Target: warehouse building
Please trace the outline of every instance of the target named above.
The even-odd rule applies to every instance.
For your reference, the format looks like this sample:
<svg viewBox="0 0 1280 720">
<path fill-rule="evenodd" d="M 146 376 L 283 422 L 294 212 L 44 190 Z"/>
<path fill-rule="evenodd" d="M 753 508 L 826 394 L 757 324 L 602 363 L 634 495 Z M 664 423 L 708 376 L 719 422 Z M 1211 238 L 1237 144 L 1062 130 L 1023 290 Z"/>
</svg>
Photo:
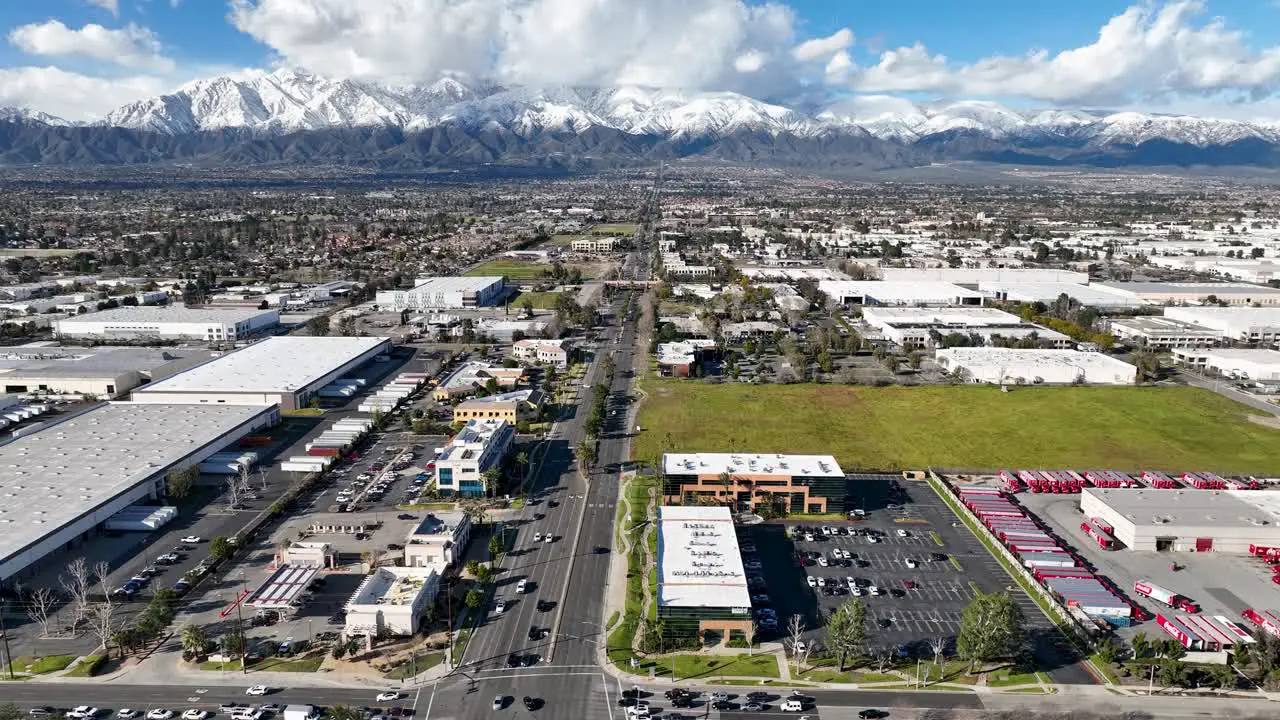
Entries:
<svg viewBox="0 0 1280 720">
<path fill-rule="evenodd" d="M 1112 526 L 1115 538 L 1130 550 L 1151 551 L 1248 553 L 1250 544 L 1280 546 L 1280 491 L 1248 490 L 1241 491 L 1083 488 L 1080 498 L 1080 507 L 1084 517 L 1094 517 Z"/>
<path fill-rule="evenodd" d="M 5 393 L 29 393 L 41 395 L 90 395 L 108 399 L 123 395 L 139 385 L 168 376 L 214 357 L 211 351 L 191 348 L 153 349 L 130 347 L 46 347 L 23 346 L 0 349 L 0 379 Z"/>
<path fill-rule="evenodd" d="M 1069 347 L 1073 343 L 1067 335 L 1037 325 L 1024 323 L 1020 317 L 997 309 L 976 307 L 938 308 L 867 307 L 862 311 L 863 321 L 880 332 L 884 338 L 905 348 L 919 348 L 936 346 L 944 337 L 959 333 L 988 345 L 1003 339 L 1008 342 L 1034 338 L 1037 344 L 1052 347 Z"/>
<path fill-rule="evenodd" d="M 1058 282 L 1015 283 L 1005 282 L 981 282 L 978 289 L 999 302 L 1052 303 L 1064 294 L 1081 305 L 1101 309 L 1119 310 L 1124 309 L 1132 309 L 1144 306 L 1147 302 L 1130 294 L 1099 285 L 1086 285 Z"/>
<path fill-rule="evenodd" d="M 937 350 L 936 361 L 947 372 L 960 372 L 969 382 L 996 384 L 1091 384 L 1132 385 L 1136 382 L 1137 370 L 1135 366 L 1101 353 L 1070 350 L 1059 350 L 959 347 Z"/>
<path fill-rule="evenodd" d="M 1004 283 L 1065 283 L 1082 285 L 1090 282 L 1087 273 L 1054 269 L 992 268 L 930 268 L 926 269 L 882 267 L 878 269 L 881 279 L 887 282 L 914 283 L 946 283 L 975 286 L 985 282 Z"/>
<path fill-rule="evenodd" d="M 279 316 L 276 311 L 251 308 L 195 308 L 180 306 L 127 306 L 60 319 L 55 323 L 54 334 L 61 339 L 130 341 L 134 342 L 171 341 L 232 342 L 246 339 L 279 325 Z"/>
<path fill-rule="evenodd" d="M 939 306 L 982 305 L 984 297 L 981 293 L 949 283 L 936 282 L 848 281 L 821 281 L 818 288 L 833 302 L 842 305 L 870 306 L 875 305 L 898 306 Z"/>
<path fill-rule="evenodd" d="M 1150 304 L 1177 304 L 1212 305 L 1216 303 L 1224 303 L 1231 306 L 1280 306 L 1280 288 L 1244 283 L 1151 282 L 1106 282 L 1095 285 L 1131 295 Z"/>
<path fill-rule="evenodd" d="M 421 311 L 429 309 L 483 307 L 496 305 L 504 298 L 506 291 L 503 276 L 486 276 L 464 277 L 440 277 L 418 278 L 411 290 L 399 290 L 381 291 L 376 294 L 375 303 L 384 309 Z"/>
<path fill-rule="evenodd" d="M 657 561 L 658 583 L 658 618 L 668 637 L 695 637 L 704 632 L 722 633 L 725 637 L 734 632 L 750 635 L 752 622 L 750 596 L 732 517 L 728 507 L 663 506 L 658 508 Z"/>
<path fill-rule="evenodd" d="M 278 405 L 285 410 L 305 408 L 319 390 L 391 349 L 390 339 L 369 337 L 329 337 L 277 336 L 227 354 L 161 381 L 143 387 L 133 393 L 133 402 L 156 403 Z"/>
<path fill-rule="evenodd" d="M 194 466 L 251 431 L 278 423 L 278 408 L 266 407 L 109 403 L 64 420 L 0 447 L 0 583 L 8 583 L 45 557 L 66 552 L 111 517 L 132 504 L 160 498 L 165 494 L 165 478 L 170 469 Z"/>
<path fill-rule="evenodd" d="M 735 453 L 675 453 L 663 455 L 663 492 L 666 502 L 692 505 L 707 502 L 729 505 L 740 511 L 747 511 L 762 503 L 779 504 L 790 513 L 844 513 L 847 496 L 847 482 L 843 471 L 833 456 Z"/>
<path fill-rule="evenodd" d="M 1280 307 L 1253 308 L 1249 307 L 1169 307 L 1164 310 L 1165 317 L 1198 325 L 1221 332 L 1226 340 L 1247 344 L 1260 344 L 1271 345 L 1280 342 Z"/>
<path fill-rule="evenodd" d="M 1228 348 L 1206 349 L 1195 349 L 1187 348 L 1174 351 L 1174 361 L 1185 366 L 1230 378 L 1272 385 L 1280 384 L 1280 351 L 1265 349 L 1236 349 Z"/>
<path fill-rule="evenodd" d="M 1113 335 L 1127 345 L 1158 350 L 1168 350 L 1178 348 L 1199 348 L 1212 346 L 1220 343 L 1224 335 L 1221 331 L 1168 317 L 1144 316 L 1129 317 L 1110 320 L 1109 328 Z"/>
</svg>

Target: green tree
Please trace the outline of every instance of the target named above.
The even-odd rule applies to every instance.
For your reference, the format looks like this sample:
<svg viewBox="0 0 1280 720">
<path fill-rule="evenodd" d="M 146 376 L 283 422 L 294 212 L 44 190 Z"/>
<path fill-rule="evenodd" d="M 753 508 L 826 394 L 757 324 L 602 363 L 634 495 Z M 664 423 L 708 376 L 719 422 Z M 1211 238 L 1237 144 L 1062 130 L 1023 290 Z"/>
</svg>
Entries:
<svg viewBox="0 0 1280 720">
<path fill-rule="evenodd" d="M 490 537 L 488 543 L 488 550 L 491 558 L 496 560 L 503 550 L 503 538 L 499 535 L 495 534 Z"/>
<path fill-rule="evenodd" d="M 186 468 L 171 470 L 166 476 L 166 491 L 168 495 L 176 499 L 181 500 L 189 495 L 199 474 L 198 466 L 193 465 Z"/>
<path fill-rule="evenodd" d="M 1210 676 L 1217 687 L 1228 690 L 1235 689 L 1237 685 L 1238 677 L 1233 668 L 1229 665 L 1213 665 L 1208 668 Z"/>
<path fill-rule="evenodd" d="M 478 588 L 472 588 L 466 594 L 464 602 L 467 607 L 472 610 L 475 610 L 479 608 L 483 601 L 483 594 Z"/>
<path fill-rule="evenodd" d="M 575 450 L 580 469 L 585 472 L 596 461 L 596 446 L 594 442 L 585 439 L 579 441 L 576 446 Z"/>
<path fill-rule="evenodd" d="M 1169 660 L 1160 665 L 1159 676 L 1160 682 L 1167 687 L 1185 687 L 1188 682 L 1187 665 L 1179 660 Z"/>
<path fill-rule="evenodd" d="M 848 659 L 862 652 L 866 641 L 866 609 L 862 598 L 850 598 L 840 605 L 828 620 L 826 631 L 826 646 L 837 655 L 838 670 L 843 672 Z"/>
<path fill-rule="evenodd" d="M 481 569 L 483 566 L 481 562 L 477 560 L 470 560 L 466 562 L 464 567 L 467 574 L 471 575 L 473 577 L 478 577 Z"/>
<path fill-rule="evenodd" d="M 0 705 L 0 720 L 18 720 L 24 716 L 21 710 L 13 703 L 11 702 Z"/>
<path fill-rule="evenodd" d="M 180 632 L 180 640 L 184 653 L 194 657 L 200 656 L 204 654 L 207 643 L 207 638 L 203 629 L 199 626 L 192 623 L 185 624 Z"/>
<path fill-rule="evenodd" d="M 1144 659 L 1150 656 L 1151 652 L 1151 644 L 1145 632 L 1137 632 L 1130 641 L 1134 659 Z"/>
<path fill-rule="evenodd" d="M 1111 638 L 1104 638 L 1096 644 L 1096 655 L 1101 662 L 1108 665 L 1116 662 L 1119 656 L 1119 648 Z"/>
<path fill-rule="evenodd" d="M 217 536 L 211 541 L 209 550 L 211 558 L 215 561 L 220 562 L 231 558 L 235 549 L 233 544 L 226 536 Z"/>
<path fill-rule="evenodd" d="M 500 467 L 496 465 L 485 470 L 482 475 L 487 492 L 492 495 L 498 492 L 502 486 L 502 472 Z"/>
<path fill-rule="evenodd" d="M 475 577 L 478 582 L 486 585 L 492 582 L 495 572 L 491 565 L 481 564 L 475 573 Z"/>
<path fill-rule="evenodd" d="M 970 672 L 980 663 L 1011 659 L 1019 655 L 1025 646 L 1025 616 L 1007 592 L 990 594 L 980 594 L 973 598 L 962 612 L 961 623 L 956 642 L 957 656 L 970 662 Z"/>
<path fill-rule="evenodd" d="M 326 720 L 364 720 L 364 714 L 359 708 L 343 705 L 330 706 L 326 712 Z"/>
<path fill-rule="evenodd" d="M 313 336 L 328 336 L 330 331 L 330 318 L 326 315 L 318 315 L 307 322 L 308 331 Z"/>
<path fill-rule="evenodd" d="M 240 632 L 235 632 L 222 636 L 220 643 L 222 652 L 227 655 L 237 657 L 241 656 L 245 649 L 247 643 L 244 635 Z"/>
</svg>

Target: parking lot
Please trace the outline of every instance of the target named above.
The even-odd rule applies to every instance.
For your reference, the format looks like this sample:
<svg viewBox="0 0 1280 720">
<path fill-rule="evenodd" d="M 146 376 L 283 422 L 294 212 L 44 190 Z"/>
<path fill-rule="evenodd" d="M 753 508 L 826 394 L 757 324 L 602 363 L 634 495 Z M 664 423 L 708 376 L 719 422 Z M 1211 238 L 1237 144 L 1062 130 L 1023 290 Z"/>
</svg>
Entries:
<svg viewBox="0 0 1280 720">
<path fill-rule="evenodd" d="M 867 608 L 867 641 L 870 648 L 890 648 L 916 656 L 933 654 L 928 645 L 937 638 L 947 638 L 952 645 L 960 626 L 961 612 L 978 591 L 994 592 L 1008 589 L 1026 616 L 1037 659 L 1065 682 L 1089 682 L 1072 664 L 1076 656 L 1058 630 L 959 521 L 927 484 L 890 475 L 853 476 L 854 506 L 862 509 L 866 516 L 852 521 L 776 521 L 743 528 L 739 541 L 760 561 L 756 572 L 764 582 L 752 595 L 767 594 L 778 627 L 761 638 L 776 639 L 786 636 L 787 619 L 795 613 L 805 618 L 805 640 L 825 641 L 822 620 L 858 591 Z M 809 541 L 801 528 L 811 530 Z"/>
</svg>

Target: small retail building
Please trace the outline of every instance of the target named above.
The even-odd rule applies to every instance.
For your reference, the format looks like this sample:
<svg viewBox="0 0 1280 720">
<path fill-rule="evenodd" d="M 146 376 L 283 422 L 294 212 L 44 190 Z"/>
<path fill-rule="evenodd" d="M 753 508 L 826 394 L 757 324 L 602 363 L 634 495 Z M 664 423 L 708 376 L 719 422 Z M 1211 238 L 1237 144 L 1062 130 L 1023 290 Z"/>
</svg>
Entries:
<svg viewBox="0 0 1280 720">
<path fill-rule="evenodd" d="M 1259 490 L 1131 489 L 1084 488 L 1080 497 L 1080 507 L 1084 517 L 1093 517 L 1112 525 L 1115 538 L 1129 549 L 1139 551 L 1166 551 L 1247 553 L 1250 544 L 1280 547 L 1280 491 Z"/>
<path fill-rule="evenodd" d="M 658 581 L 657 614 L 668 637 L 695 637 L 708 632 L 720 634 L 726 640 L 731 633 L 741 633 L 745 640 L 752 631 L 751 601 L 734 525 L 729 509 L 724 507 L 682 506 L 663 506 L 658 508 L 658 539 L 657 562 Z"/>
<path fill-rule="evenodd" d="M 344 633 L 347 637 L 358 635 L 373 637 L 380 635 L 409 636 L 416 633 L 428 605 L 434 601 L 440 586 L 440 573 L 435 567 L 379 567 L 362 582 L 345 606 L 346 614 Z"/>
<path fill-rule="evenodd" d="M 472 529 L 471 519 L 463 512 L 437 512 L 430 513 L 415 527 L 407 535 L 404 553 L 405 565 L 409 567 L 450 567 L 459 562 L 469 542 Z"/>
<path fill-rule="evenodd" d="M 846 476 L 833 456 L 735 453 L 672 453 L 663 455 L 663 491 L 665 502 L 690 506 L 710 502 L 731 507 L 738 511 L 747 511 L 761 504 L 778 504 L 791 513 L 844 513 L 847 495 Z"/>
<path fill-rule="evenodd" d="M 527 388 L 488 396 L 472 398 L 463 401 L 454 407 L 453 421 L 464 422 L 476 419 L 502 419 L 514 425 L 520 422 L 534 420 L 539 416 L 541 403 L 541 393 L 535 389 Z"/>
</svg>

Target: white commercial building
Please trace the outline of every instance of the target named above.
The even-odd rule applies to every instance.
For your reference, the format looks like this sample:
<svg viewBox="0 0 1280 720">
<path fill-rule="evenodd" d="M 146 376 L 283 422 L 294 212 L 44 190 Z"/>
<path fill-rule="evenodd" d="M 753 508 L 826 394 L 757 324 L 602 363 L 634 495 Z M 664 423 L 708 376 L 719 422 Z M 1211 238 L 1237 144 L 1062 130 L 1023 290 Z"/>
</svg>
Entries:
<svg viewBox="0 0 1280 720">
<path fill-rule="evenodd" d="M 435 567 L 384 567 L 378 568 L 362 582 L 345 606 L 346 614 L 344 632 L 345 636 L 362 635 L 373 637 L 379 635 L 407 636 L 415 634 L 428 605 L 434 601 L 440 585 L 440 573 Z"/>
<path fill-rule="evenodd" d="M 1270 384 L 1280 382 L 1280 351 L 1265 349 L 1237 349 L 1227 348 L 1205 349 L 1187 349 L 1174 350 L 1174 359 L 1181 364 L 1235 379 L 1246 380 Z"/>
<path fill-rule="evenodd" d="M 726 507 L 682 506 L 665 505 L 658 508 L 657 567 L 659 620 L 687 633 L 710 631 L 744 631 L 751 624 L 751 600 L 744 567 L 730 510 Z"/>
<path fill-rule="evenodd" d="M 878 271 L 882 280 L 889 282 L 913 283 L 934 282 L 968 285 L 977 285 L 985 282 L 1008 283 L 1059 283 L 1086 284 L 1090 281 L 1087 273 L 1055 269 L 985 268 L 931 268 L 927 269 L 882 267 Z"/>
<path fill-rule="evenodd" d="M 306 407 L 317 391 L 392 348 L 389 339 L 371 337 L 331 337 L 277 336 L 227 354 L 161 381 L 138 389 L 133 393 L 133 402 L 158 403 L 277 405 L 286 410 Z"/>
<path fill-rule="evenodd" d="M 968 307 L 926 308 L 883 307 L 864 307 L 862 314 L 864 322 L 876 329 L 887 339 L 905 348 L 917 348 L 937 345 L 939 339 L 952 334 L 961 334 L 977 338 L 987 345 L 1000 338 L 1009 341 L 1034 339 L 1038 344 L 1063 348 L 1071 346 L 1072 342 L 1068 336 L 1044 327 L 1024 323 L 1020 317 L 994 308 Z"/>
<path fill-rule="evenodd" d="M 515 360 L 528 364 L 548 364 L 559 369 L 567 368 L 573 352 L 573 344 L 571 339 L 523 339 L 513 343 L 511 351 L 512 356 Z"/>
<path fill-rule="evenodd" d="M 492 468 L 499 466 L 513 444 L 515 435 L 514 427 L 503 419 L 481 420 L 470 420 L 454 437 L 436 460 L 437 488 L 442 495 L 454 495 L 475 496 L 483 495 L 489 490 L 483 473 Z"/>
<path fill-rule="evenodd" d="M 179 340 L 217 342 L 228 342 L 242 340 L 279 324 L 279 317 L 277 311 L 240 308 L 192 308 L 180 306 L 129 306 L 64 318 L 56 322 L 54 332 L 57 337 L 65 339 L 92 339 L 145 342 Z"/>
<path fill-rule="evenodd" d="M 1064 294 L 1081 305 L 1103 309 L 1131 309 L 1145 306 L 1147 302 L 1129 293 L 1119 291 L 1100 285 L 1085 285 L 1069 283 L 1031 283 L 981 282 L 978 289 L 1000 302 L 1052 303 Z"/>
<path fill-rule="evenodd" d="M 602 253 L 613 252 L 616 248 L 618 244 L 617 238 L 607 237 L 587 237 L 575 240 L 571 243 L 571 247 L 574 252 L 589 253 Z"/>
<path fill-rule="evenodd" d="M 1272 344 L 1280 342 L 1280 307 L 1252 308 L 1248 307 L 1169 307 L 1164 309 L 1164 316 L 1216 330 L 1222 333 L 1226 340 L 1249 344 Z"/>
<path fill-rule="evenodd" d="M 411 567 L 431 567 L 444 568 L 452 566 L 460 561 L 470 540 L 472 525 L 470 518 L 463 512 L 438 512 L 427 514 L 425 518 L 407 534 L 404 552 L 405 565 Z"/>
<path fill-rule="evenodd" d="M 1097 518 L 1112 526 L 1114 536 L 1130 550 L 1247 553 L 1250 544 L 1280 547 L 1280 491 L 1261 490 L 1221 491 L 1210 490 L 1128 489 L 1085 488 L 1080 495 L 1080 507 L 1084 516 Z"/>
<path fill-rule="evenodd" d="M 1107 282 L 1094 285 L 1130 294 L 1136 298 L 1154 304 L 1214 304 L 1209 299 L 1232 306 L 1280 306 L 1280 288 L 1244 283 L 1150 282 Z"/>
<path fill-rule="evenodd" d="M 1112 319 L 1109 324 L 1110 330 L 1117 338 L 1128 345 L 1162 350 L 1166 349 L 1206 347 L 1218 344 L 1224 338 L 1221 331 L 1168 317 L 1142 316 Z"/>
<path fill-rule="evenodd" d="M 983 305 L 984 296 L 980 293 L 950 283 L 938 282 L 912 282 L 832 280 L 819 282 L 818 287 L 832 302 L 844 305 L 937 306 Z"/>
<path fill-rule="evenodd" d="M 6 393 L 31 393 L 41 395 L 93 395 L 103 399 L 115 398 L 146 382 L 160 379 L 212 357 L 211 350 L 190 348 L 154 349 L 132 347 L 47 347 L 20 346 L 0 349 L 0 384 Z"/>
<path fill-rule="evenodd" d="M 950 372 L 960 371 L 970 382 L 998 384 L 1069 384 L 1073 383 L 1131 385 L 1136 381 L 1137 370 L 1135 366 L 1101 353 L 1069 350 L 956 347 L 936 351 L 936 360 L 941 367 Z"/>
<path fill-rule="evenodd" d="M 374 301 L 381 307 L 398 311 L 409 310 L 418 311 L 441 308 L 458 308 L 491 306 L 497 304 L 505 294 L 504 278 L 500 276 L 448 277 L 417 278 L 414 288 L 407 290 L 379 291 Z"/>
<path fill-rule="evenodd" d="M 7 582 L 48 555 L 63 554 L 113 515 L 138 502 L 157 499 L 165 495 L 165 478 L 170 469 L 194 466 L 246 434 L 279 421 L 276 407 L 109 404 L 56 423 L 0 447 L 0 582 Z"/>
</svg>

